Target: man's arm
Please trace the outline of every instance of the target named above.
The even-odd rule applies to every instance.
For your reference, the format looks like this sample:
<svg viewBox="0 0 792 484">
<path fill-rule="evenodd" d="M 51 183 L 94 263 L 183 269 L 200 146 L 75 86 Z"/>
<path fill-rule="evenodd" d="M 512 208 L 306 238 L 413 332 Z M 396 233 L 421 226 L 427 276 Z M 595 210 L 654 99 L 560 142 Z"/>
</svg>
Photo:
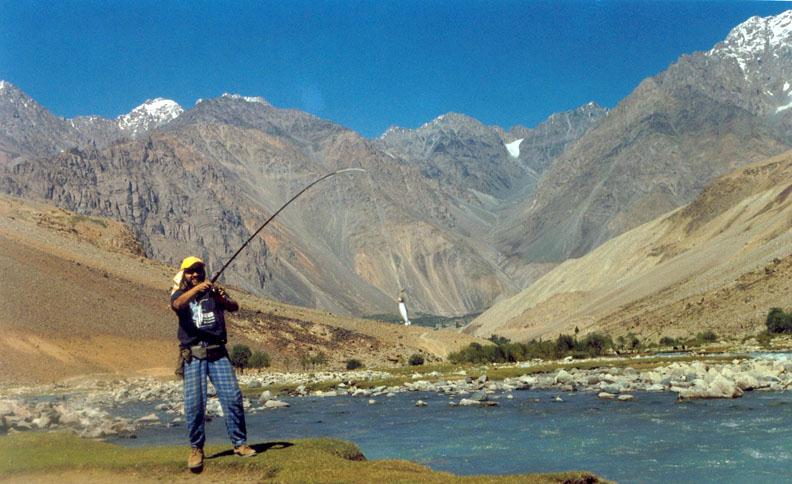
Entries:
<svg viewBox="0 0 792 484">
<path fill-rule="evenodd" d="M 182 294 L 172 301 L 171 306 L 173 310 L 177 312 L 181 310 L 188 305 L 191 300 L 195 297 L 195 295 L 202 291 L 209 290 L 212 286 L 211 282 L 205 281 L 195 286 Z"/>
<path fill-rule="evenodd" d="M 215 292 L 215 296 L 217 300 L 221 303 L 226 311 L 233 312 L 238 311 L 239 307 L 238 303 L 231 298 L 222 287 L 217 286 Z"/>
</svg>

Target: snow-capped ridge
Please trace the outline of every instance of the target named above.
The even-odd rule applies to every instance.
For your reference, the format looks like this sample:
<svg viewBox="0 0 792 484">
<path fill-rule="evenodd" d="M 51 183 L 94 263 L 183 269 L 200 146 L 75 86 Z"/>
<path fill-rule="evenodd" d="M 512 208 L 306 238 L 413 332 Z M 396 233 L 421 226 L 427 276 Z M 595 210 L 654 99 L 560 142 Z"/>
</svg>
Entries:
<svg viewBox="0 0 792 484">
<path fill-rule="evenodd" d="M 183 108 L 175 101 L 163 98 L 150 99 L 135 108 L 129 113 L 116 118 L 119 127 L 122 131 L 129 132 L 133 137 L 141 132 L 161 126 L 171 121 L 184 112 Z"/>
<path fill-rule="evenodd" d="M 406 133 L 410 131 L 409 129 L 404 128 L 394 125 L 390 125 L 379 137 L 380 140 L 384 139 L 390 135 L 396 134 L 399 133 Z"/>
<path fill-rule="evenodd" d="M 258 96 L 244 96 L 237 94 L 227 93 L 223 93 L 221 97 L 223 98 L 227 98 L 246 101 L 246 102 L 263 104 L 267 106 L 271 105 L 263 98 Z"/>
<path fill-rule="evenodd" d="M 763 17 L 754 16 L 733 28 L 724 41 L 719 43 L 705 54 L 714 57 L 731 58 L 735 60 L 743 72 L 747 73 L 750 68 L 750 64 L 755 60 L 760 61 L 762 55 L 769 55 L 774 50 L 785 47 L 792 47 L 792 9 L 775 16 Z"/>
</svg>

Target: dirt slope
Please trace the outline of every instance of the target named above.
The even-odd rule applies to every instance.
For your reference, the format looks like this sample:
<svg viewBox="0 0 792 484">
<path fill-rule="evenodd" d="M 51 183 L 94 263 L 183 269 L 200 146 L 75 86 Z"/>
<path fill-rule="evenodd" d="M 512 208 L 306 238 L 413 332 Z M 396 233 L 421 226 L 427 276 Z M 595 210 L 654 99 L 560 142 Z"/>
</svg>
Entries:
<svg viewBox="0 0 792 484">
<path fill-rule="evenodd" d="M 170 281 L 175 269 L 142 257 L 140 247 L 124 225 L 108 219 L 81 216 L 52 206 L 6 197 L 0 197 L 0 302 L 0 383 L 51 381 L 89 373 L 171 373 L 176 353 L 175 318 L 167 304 Z M 437 331 L 348 318 L 260 299 L 230 288 L 244 309 L 230 318 L 230 344 L 243 343 L 270 353 L 276 367 L 297 369 L 300 355 L 323 352 L 330 358 L 330 367 L 340 368 L 346 359 L 356 357 L 368 365 L 395 364 L 415 352 L 423 352 L 430 359 L 442 357 L 449 351 L 474 341 L 472 337 L 448 331 Z"/>
<path fill-rule="evenodd" d="M 792 223 L 792 151 L 763 161 L 754 163 L 717 179 L 692 203 L 613 239 L 580 259 L 568 260 L 516 296 L 502 301 L 473 321 L 466 331 L 484 336 L 494 333 L 517 339 L 554 335 L 560 332 L 571 332 L 576 325 L 582 330 L 607 330 L 616 335 L 631 331 L 656 338 L 665 335 L 681 335 L 711 329 L 722 335 L 741 335 L 754 333 L 762 328 L 768 309 L 773 306 L 787 307 L 791 305 L 790 294 Z"/>
</svg>

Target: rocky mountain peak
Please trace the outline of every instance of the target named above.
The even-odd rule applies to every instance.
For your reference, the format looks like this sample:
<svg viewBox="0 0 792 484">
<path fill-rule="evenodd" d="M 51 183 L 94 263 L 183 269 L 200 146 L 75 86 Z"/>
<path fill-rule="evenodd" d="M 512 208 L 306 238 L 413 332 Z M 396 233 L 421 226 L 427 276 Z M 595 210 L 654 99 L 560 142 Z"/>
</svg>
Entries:
<svg viewBox="0 0 792 484">
<path fill-rule="evenodd" d="M 228 93 L 223 93 L 221 97 L 227 99 L 243 101 L 251 103 L 255 103 L 262 104 L 266 106 L 271 106 L 271 104 L 261 97 L 257 96 L 243 96 L 238 94 Z"/>
<path fill-rule="evenodd" d="M 163 125 L 171 121 L 180 115 L 184 110 L 179 104 L 172 100 L 161 98 L 150 99 L 135 108 L 128 114 L 120 116 L 117 119 L 119 128 L 134 137 L 138 134 Z"/>
<path fill-rule="evenodd" d="M 36 102 L 20 89 L 10 82 L 4 80 L 0 80 L 0 99 L 7 101 L 23 101 L 25 108 L 28 104 L 37 106 Z"/>
<path fill-rule="evenodd" d="M 775 16 L 765 17 L 752 17 L 734 28 L 723 41 L 714 46 L 711 50 L 699 56 L 705 61 L 697 70 L 709 72 L 711 82 L 721 83 L 723 87 L 713 94 L 752 112 L 764 116 L 774 116 L 784 111 L 781 131 L 787 131 L 792 121 L 788 115 L 792 106 L 792 91 L 790 91 L 790 72 L 792 72 L 792 9 Z M 690 75 L 687 69 L 683 69 L 680 77 Z M 687 60 L 678 64 L 691 63 Z"/>
<path fill-rule="evenodd" d="M 424 124 L 418 129 L 423 130 L 437 128 L 454 128 L 483 127 L 484 125 L 479 121 L 469 116 L 459 113 L 451 112 L 439 116 L 431 121 Z"/>
<path fill-rule="evenodd" d="M 744 73 L 750 66 L 750 61 L 767 54 L 777 49 L 792 47 L 792 9 L 775 16 L 765 17 L 754 16 L 732 29 L 725 40 L 717 45 L 706 54 L 710 56 L 730 57 L 736 59 Z"/>
<path fill-rule="evenodd" d="M 534 128 L 529 128 L 519 125 L 512 127 L 508 132 L 503 134 L 504 144 L 510 155 L 514 158 L 520 158 L 531 170 L 540 175 L 556 156 L 560 154 L 568 144 L 578 139 L 608 113 L 607 109 L 593 101 L 569 111 L 552 114 L 544 121 Z"/>
<path fill-rule="evenodd" d="M 7 159 L 13 159 L 23 155 L 46 156 L 77 145 L 80 140 L 80 134 L 64 120 L 52 114 L 24 92 L 8 81 L 0 81 L 0 163 Z"/>
</svg>

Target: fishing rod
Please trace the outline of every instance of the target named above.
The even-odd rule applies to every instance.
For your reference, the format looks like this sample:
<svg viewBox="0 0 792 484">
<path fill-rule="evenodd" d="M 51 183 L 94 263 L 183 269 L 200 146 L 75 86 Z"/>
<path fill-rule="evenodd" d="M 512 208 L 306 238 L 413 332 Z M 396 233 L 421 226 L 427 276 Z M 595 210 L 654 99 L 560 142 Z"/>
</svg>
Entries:
<svg viewBox="0 0 792 484">
<path fill-rule="evenodd" d="M 361 168 L 348 168 L 326 174 L 308 185 L 291 198 L 261 225 L 244 243 L 212 278 L 210 283 L 214 283 L 231 263 L 252 240 L 259 233 L 282 211 L 290 204 L 310 188 L 322 181 L 336 175 L 347 172 L 365 172 L 365 170 Z"/>
</svg>

